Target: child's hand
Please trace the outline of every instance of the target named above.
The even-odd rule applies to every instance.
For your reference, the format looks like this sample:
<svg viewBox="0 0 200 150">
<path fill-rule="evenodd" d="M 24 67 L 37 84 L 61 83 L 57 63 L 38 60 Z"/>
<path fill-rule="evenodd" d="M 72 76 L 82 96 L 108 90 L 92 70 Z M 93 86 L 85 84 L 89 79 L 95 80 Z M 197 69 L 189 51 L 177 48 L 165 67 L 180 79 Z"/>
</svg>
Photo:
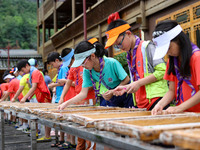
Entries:
<svg viewBox="0 0 200 150">
<path fill-rule="evenodd" d="M 127 85 L 126 86 L 126 92 L 129 93 L 133 93 L 137 92 L 140 87 L 140 85 L 138 81 L 136 81 L 131 83 Z"/>
<path fill-rule="evenodd" d="M 17 99 L 13 98 L 12 97 L 11 102 L 15 102 L 15 100 Z"/>
<path fill-rule="evenodd" d="M 50 83 L 49 85 L 48 83 L 48 88 L 52 89 L 54 87 L 54 83 Z"/>
<path fill-rule="evenodd" d="M 126 91 L 126 86 L 120 86 L 116 87 L 113 91 L 113 95 L 118 96 L 119 96 L 123 95 Z"/>
<path fill-rule="evenodd" d="M 184 110 L 181 109 L 180 104 L 179 106 L 169 107 L 170 108 L 166 109 L 165 114 L 171 114 L 182 113 Z"/>
<path fill-rule="evenodd" d="M 58 110 L 64 110 L 64 108 L 68 106 L 67 102 L 63 103 L 62 104 L 58 106 Z"/>
<path fill-rule="evenodd" d="M 113 90 L 109 90 L 103 94 L 103 98 L 106 100 L 110 100 L 112 98 L 113 94 Z"/>
<path fill-rule="evenodd" d="M 161 115 L 163 111 L 163 107 L 161 105 L 157 104 L 156 104 L 154 108 L 152 109 L 151 114 L 154 115 Z"/>
<path fill-rule="evenodd" d="M 59 103 L 59 105 L 63 103 L 65 101 L 62 99 L 60 99 L 58 105 Z"/>
<path fill-rule="evenodd" d="M 57 82 L 62 86 L 68 81 L 65 79 L 58 79 Z"/>
<path fill-rule="evenodd" d="M 20 103 L 25 103 L 26 99 L 23 97 L 20 101 Z"/>
</svg>

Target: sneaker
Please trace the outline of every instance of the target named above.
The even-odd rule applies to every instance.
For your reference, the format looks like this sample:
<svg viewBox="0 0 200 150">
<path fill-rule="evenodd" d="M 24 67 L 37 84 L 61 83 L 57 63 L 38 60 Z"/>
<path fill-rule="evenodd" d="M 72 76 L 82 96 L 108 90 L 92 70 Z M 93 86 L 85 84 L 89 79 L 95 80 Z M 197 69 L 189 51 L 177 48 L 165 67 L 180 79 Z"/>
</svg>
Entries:
<svg viewBox="0 0 200 150">
<path fill-rule="evenodd" d="M 25 128 L 27 129 L 23 129 L 22 132 L 30 134 L 31 132 L 30 128 Z"/>
<path fill-rule="evenodd" d="M 37 142 L 50 142 L 51 141 L 51 137 L 48 138 L 44 136 L 42 137 L 38 139 L 37 138 Z"/>
<path fill-rule="evenodd" d="M 21 131 L 25 128 L 22 126 L 18 128 L 15 130 Z"/>
<path fill-rule="evenodd" d="M 41 136 L 40 130 L 37 134 L 36 132 L 36 134 L 37 139 L 40 134 Z M 31 136 L 31 129 L 30 132 L 28 135 L 30 138 Z"/>
<path fill-rule="evenodd" d="M 16 129 L 22 126 L 23 125 L 16 124 L 15 127 Z"/>
</svg>

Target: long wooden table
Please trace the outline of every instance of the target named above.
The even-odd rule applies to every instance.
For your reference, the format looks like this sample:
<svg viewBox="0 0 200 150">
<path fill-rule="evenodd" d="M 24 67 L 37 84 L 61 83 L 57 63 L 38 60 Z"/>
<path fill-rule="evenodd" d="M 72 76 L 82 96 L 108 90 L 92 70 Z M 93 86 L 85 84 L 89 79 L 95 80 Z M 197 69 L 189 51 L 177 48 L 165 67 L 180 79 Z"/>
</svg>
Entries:
<svg viewBox="0 0 200 150">
<path fill-rule="evenodd" d="M 49 127 L 54 128 L 57 130 L 65 132 L 78 137 L 92 141 L 98 143 L 103 144 L 110 147 L 119 149 L 130 150 L 134 149 L 135 150 L 145 150 L 143 149 L 150 150 L 169 150 L 169 148 L 166 148 L 158 146 L 153 145 L 150 143 L 141 141 L 134 138 L 131 138 L 127 136 L 123 137 L 120 135 L 112 132 L 104 131 L 100 131 L 94 128 L 87 128 L 79 124 L 67 121 L 59 121 L 51 120 L 44 118 L 42 118 L 32 114 L 28 114 L 21 112 L 17 112 L 17 117 L 32 121 L 31 122 L 31 135 L 32 135 L 30 139 L 31 141 L 31 148 L 32 150 L 36 150 L 37 149 L 36 128 L 36 123 L 40 123 L 41 124 Z M 1 122 L 1 149 L 3 150 L 5 149 L 4 128 L 4 113 L 7 113 L 14 112 L 14 110 L 0 108 Z"/>
</svg>

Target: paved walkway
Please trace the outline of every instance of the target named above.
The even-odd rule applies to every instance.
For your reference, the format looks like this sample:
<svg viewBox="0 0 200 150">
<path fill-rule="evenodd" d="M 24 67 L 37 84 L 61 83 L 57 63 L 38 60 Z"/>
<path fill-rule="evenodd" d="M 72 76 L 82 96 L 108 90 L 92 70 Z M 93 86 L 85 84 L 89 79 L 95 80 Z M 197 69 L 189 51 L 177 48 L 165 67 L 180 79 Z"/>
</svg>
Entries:
<svg viewBox="0 0 200 150">
<path fill-rule="evenodd" d="M 14 127 L 14 125 L 11 125 L 5 124 L 4 129 L 5 127 L 5 150 L 29 150 L 31 149 L 31 145 L 30 138 L 28 135 L 29 134 L 24 133 L 21 131 L 16 130 Z M 51 145 L 53 143 L 55 143 L 54 137 L 53 140 L 50 142 L 41 143 L 37 143 L 37 149 L 40 150 L 60 150 L 56 147 L 52 148 Z M 104 148 L 104 146 L 99 144 L 97 144 L 97 150 L 103 150 Z M 68 150 L 76 150 L 72 148 Z M 1 140 L 1 135 L 0 137 L 0 142 Z M 0 150 L 1 150 L 1 144 L 0 146 Z"/>
<path fill-rule="evenodd" d="M 14 127 L 14 125 L 11 125 L 5 124 L 5 141 L 6 145 L 5 146 L 5 150 L 29 150 L 31 149 L 31 145 L 30 138 L 28 135 L 29 134 L 24 133 L 21 131 L 16 130 Z M 57 148 L 52 148 L 50 145 L 55 142 L 54 138 L 51 142 L 39 143 L 37 143 L 37 146 L 38 150 L 60 150 Z M 72 150 L 76 150 L 74 149 L 69 149 Z M 1 141 L 1 136 L 0 139 Z"/>
</svg>

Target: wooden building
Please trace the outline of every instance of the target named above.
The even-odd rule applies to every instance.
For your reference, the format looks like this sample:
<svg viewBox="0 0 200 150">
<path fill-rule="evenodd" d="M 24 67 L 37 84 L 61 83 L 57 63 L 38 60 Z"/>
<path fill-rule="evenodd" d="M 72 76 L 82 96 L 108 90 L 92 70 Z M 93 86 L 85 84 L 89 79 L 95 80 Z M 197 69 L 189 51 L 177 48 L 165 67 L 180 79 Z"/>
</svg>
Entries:
<svg viewBox="0 0 200 150">
<path fill-rule="evenodd" d="M 110 14 L 115 12 L 119 12 L 120 17 L 128 22 L 132 27 L 132 32 L 138 35 L 142 38 L 140 39 L 149 40 L 152 38 L 152 33 L 157 22 L 162 20 L 169 19 L 173 19 L 178 21 L 184 30 L 188 35 L 192 41 L 200 47 L 200 35 L 199 31 L 200 27 L 200 0 L 86 0 L 87 15 L 87 36 L 89 37 L 93 36 L 99 38 L 100 42 L 105 44 L 106 40 L 105 34 L 107 26 L 107 19 Z M 56 51 L 61 52 L 63 48 L 68 47 L 74 47 L 79 42 L 84 39 L 83 24 L 83 0 L 37 0 L 38 8 L 37 12 L 38 16 L 37 30 L 38 36 L 38 52 L 43 55 L 43 60 L 45 63 L 48 53 L 52 51 Z M 121 53 L 121 50 L 117 50 L 111 47 L 108 51 L 110 57 Z"/>
</svg>

